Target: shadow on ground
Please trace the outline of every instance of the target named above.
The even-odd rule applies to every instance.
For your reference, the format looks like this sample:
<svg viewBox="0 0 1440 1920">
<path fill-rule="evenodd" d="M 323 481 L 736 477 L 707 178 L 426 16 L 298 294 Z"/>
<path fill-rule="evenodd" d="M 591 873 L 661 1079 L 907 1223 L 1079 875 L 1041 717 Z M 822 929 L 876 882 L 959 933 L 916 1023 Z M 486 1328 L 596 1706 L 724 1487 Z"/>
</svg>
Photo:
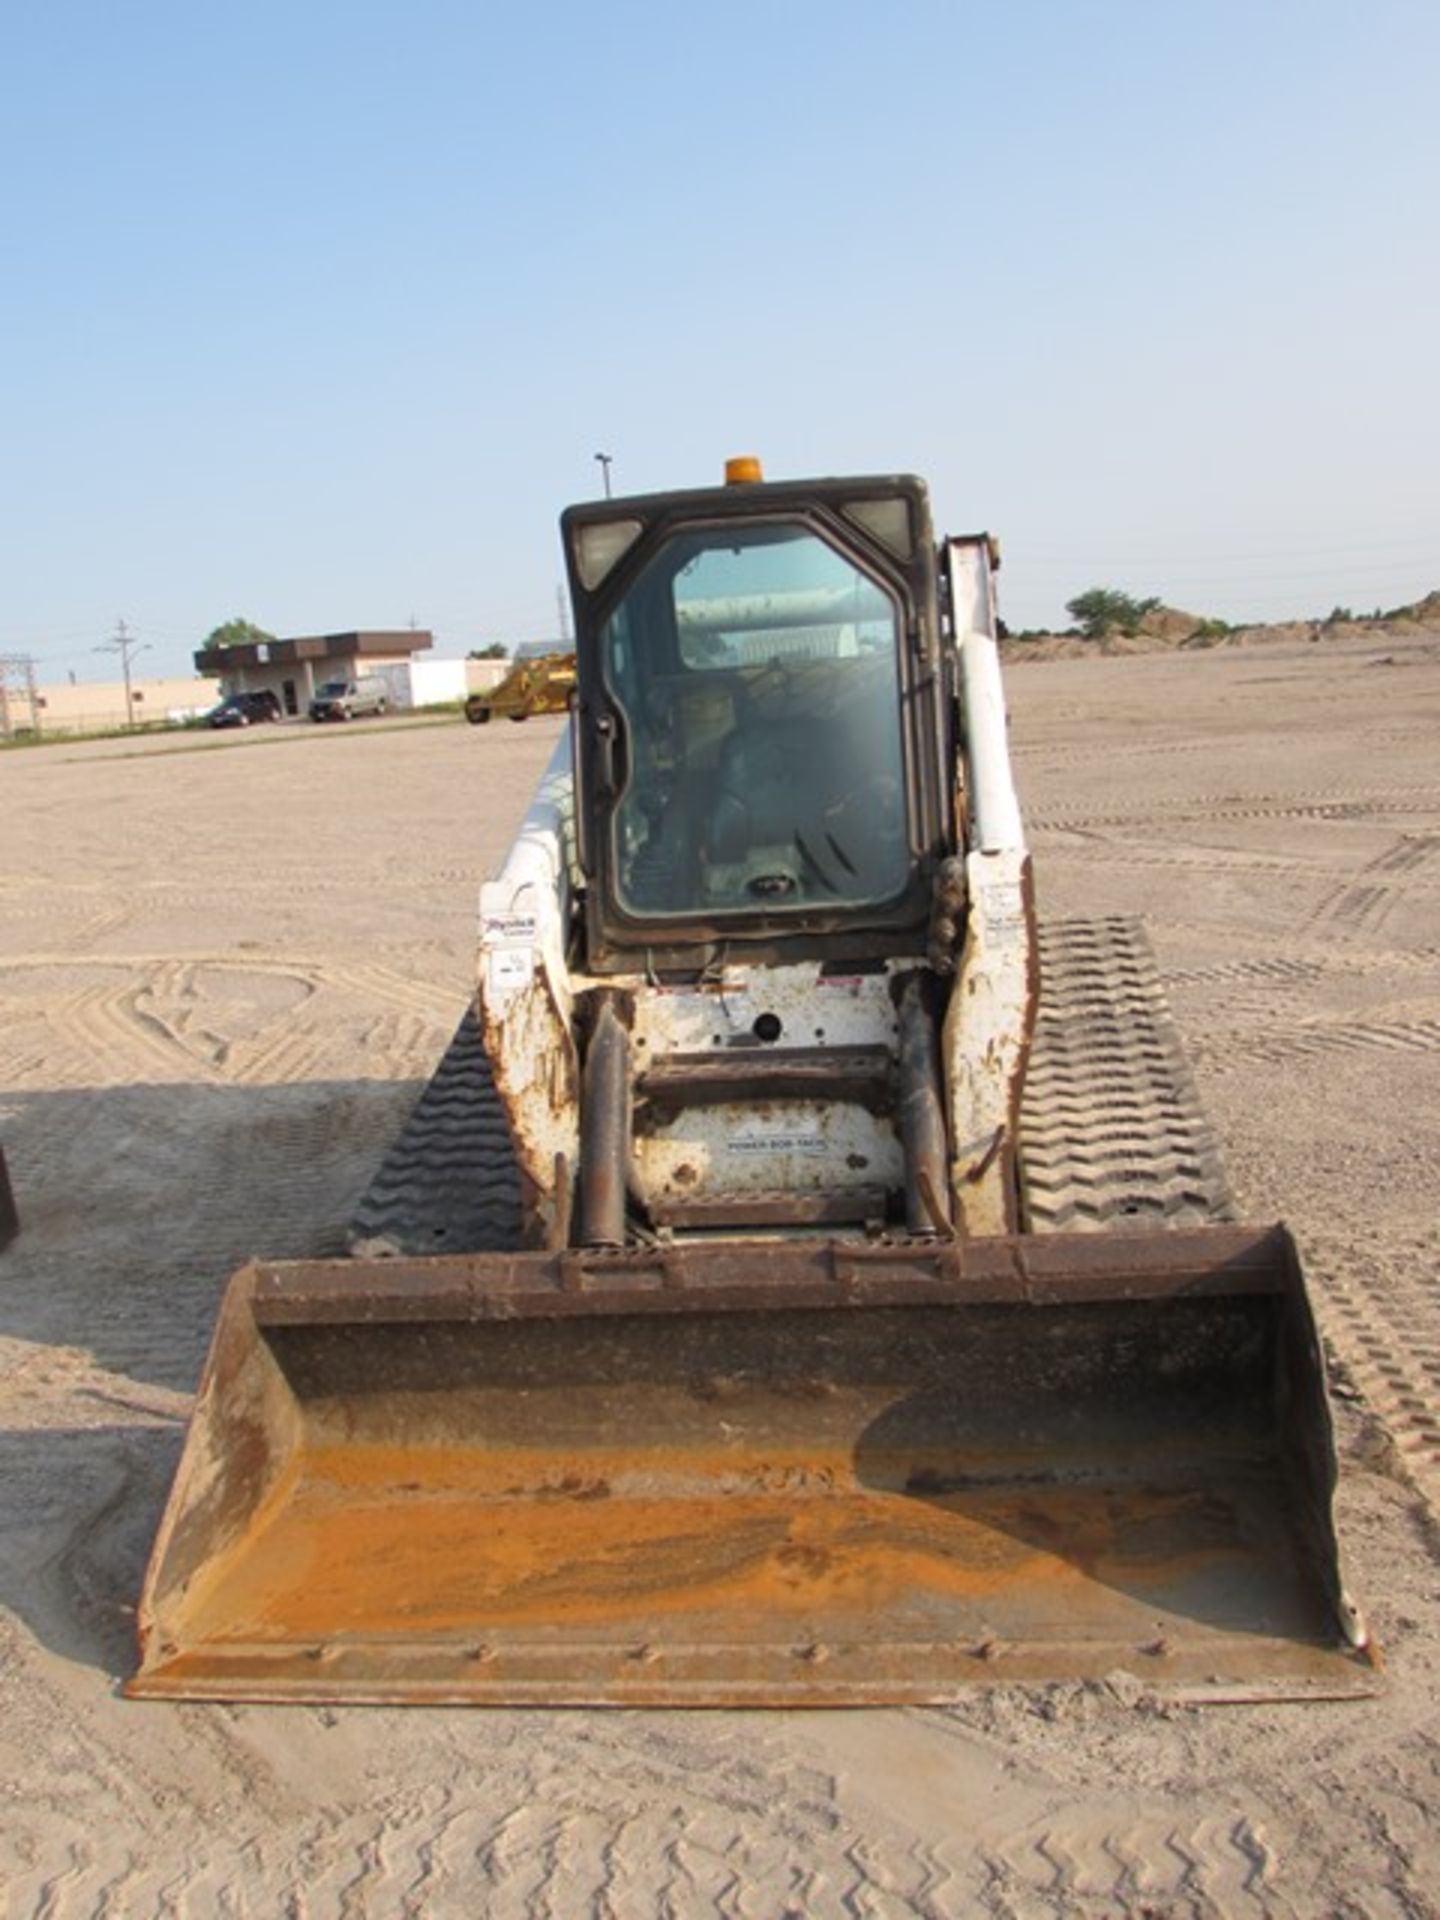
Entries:
<svg viewBox="0 0 1440 1920">
<path fill-rule="evenodd" d="M 0 1607 L 19 1618 L 35 1638 L 60 1657 L 122 1677 L 135 1665 L 135 1610 L 150 1547 L 180 1451 L 182 1422 L 161 1424 L 96 1426 L 77 1430 L 0 1431 Z"/>
<path fill-rule="evenodd" d="M 54 1350 L 61 1371 L 86 1357 L 108 1372 L 183 1393 L 194 1389 L 226 1278 L 250 1257 L 298 1258 L 340 1253 L 349 1215 L 421 1090 L 421 1082 L 356 1081 L 231 1088 L 178 1083 L 0 1095 L 0 1123 L 21 1223 L 20 1235 L 0 1256 L 0 1336 Z"/>
</svg>

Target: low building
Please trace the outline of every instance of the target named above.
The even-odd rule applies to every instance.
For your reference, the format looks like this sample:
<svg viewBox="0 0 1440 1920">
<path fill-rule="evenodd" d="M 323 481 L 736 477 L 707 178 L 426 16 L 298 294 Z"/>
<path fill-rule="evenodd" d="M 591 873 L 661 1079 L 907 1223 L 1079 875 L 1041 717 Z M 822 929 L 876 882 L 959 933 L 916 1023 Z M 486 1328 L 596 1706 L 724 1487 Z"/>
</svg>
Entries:
<svg viewBox="0 0 1440 1920">
<path fill-rule="evenodd" d="M 215 705 L 220 697 L 220 685 L 214 678 L 135 678 L 131 681 L 131 711 L 127 714 L 125 687 L 120 681 L 37 684 L 35 691 L 33 721 L 28 707 L 12 701 L 9 732 L 16 734 L 37 730 L 41 735 L 102 733 L 133 724 L 137 727 L 179 723 L 199 717 Z"/>
<path fill-rule="evenodd" d="M 353 679 L 362 674 L 377 674 L 391 668 L 408 668 L 415 653 L 433 647 L 433 635 L 427 629 L 392 631 L 357 631 L 202 649 L 193 656 L 200 673 L 219 675 L 225 693 L 269 690 L 277 695 L 287 715 L 304 715 L 317 688 L 328 681 Z"/>
<path fill-rule="evenodd" d="M 389 687 L 392 708 L 402 711 L 457 703 L 465 699 L 468 689 L 464 660 L 431 658 L 410 660 L 406 665 L 388 667 L 380 670 Z"/>
</svg>

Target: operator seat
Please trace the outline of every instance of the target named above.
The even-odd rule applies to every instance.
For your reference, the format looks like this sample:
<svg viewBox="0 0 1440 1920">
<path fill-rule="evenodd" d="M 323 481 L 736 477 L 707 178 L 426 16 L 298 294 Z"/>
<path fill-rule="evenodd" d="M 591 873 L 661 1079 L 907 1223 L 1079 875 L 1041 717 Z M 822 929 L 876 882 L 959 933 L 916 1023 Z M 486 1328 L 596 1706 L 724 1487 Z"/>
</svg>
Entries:
<svg viewBox="0 0 1440 1920">
<path fill-rule="evenodd" d="M 823 815 L 826 797 L 816 790 L 815 739 L 809 722 L 786 717 L 735 730 L 722 746 L 708 840 L 709 857 L 718 862 L 742 861 L 754 848 L 792 842 L 796 832 Z"/>
</svg>

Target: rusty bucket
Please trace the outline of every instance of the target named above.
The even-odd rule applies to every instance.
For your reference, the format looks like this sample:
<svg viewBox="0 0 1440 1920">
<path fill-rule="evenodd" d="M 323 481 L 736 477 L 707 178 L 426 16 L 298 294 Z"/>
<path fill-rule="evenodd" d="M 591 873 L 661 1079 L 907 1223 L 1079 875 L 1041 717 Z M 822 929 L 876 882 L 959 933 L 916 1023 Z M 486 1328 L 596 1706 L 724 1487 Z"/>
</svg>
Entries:
<svg viewBox="0 0 1440 1920">
<path fill-rule="evenodd" d="M 1159 1690 L 1230 1699 L 1373 1691 L 1373 1656 L 1342 1584 L 1331 1509 L 1335 1464 L 1319 1348 L 1291 1239 L 1280 1229 L 1216 1228 L 1194 1233 L 903 1243 L 711 1242 L 644 1252 L 252 1265 L 231 1281 L 142 1601 L 136 1696 L 310 1701 L 799 1704 L 944 1701 L 976 1683 L 1097 1677 L 1125 1667 Z"/>
</svg>

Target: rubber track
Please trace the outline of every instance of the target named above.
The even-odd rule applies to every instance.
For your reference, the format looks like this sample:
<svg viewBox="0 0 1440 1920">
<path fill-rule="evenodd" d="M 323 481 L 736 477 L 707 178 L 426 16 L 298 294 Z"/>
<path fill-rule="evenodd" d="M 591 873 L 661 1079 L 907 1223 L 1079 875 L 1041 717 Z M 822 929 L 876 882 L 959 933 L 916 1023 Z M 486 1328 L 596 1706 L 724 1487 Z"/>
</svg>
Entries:
<svg viewBox="0 0 1440 1920">
<path fill-rule="evenodd" d="M 1136 919 L 1118 917 L 1043 921 L 1039 931 L 1041 993 L 1021 1115 L 1020 1152 L 1023 1201 L 1028 1229 L 1038 1232 L 1201 1226 L 1238 1217 L 1215 1138 L 1206 1120 L 1146 935 Z"/>
<path fill-rule="evenodd" d="M 522 1216 L 520 1176 L 509 1129 L 473 1009 L 465 1013 L 444 1055 L 358 1206 L 346 1236 L 350 1254 L 368 1259 L 456 1252 L 508 1251 L 521 1246 Z"/>
</svg>

